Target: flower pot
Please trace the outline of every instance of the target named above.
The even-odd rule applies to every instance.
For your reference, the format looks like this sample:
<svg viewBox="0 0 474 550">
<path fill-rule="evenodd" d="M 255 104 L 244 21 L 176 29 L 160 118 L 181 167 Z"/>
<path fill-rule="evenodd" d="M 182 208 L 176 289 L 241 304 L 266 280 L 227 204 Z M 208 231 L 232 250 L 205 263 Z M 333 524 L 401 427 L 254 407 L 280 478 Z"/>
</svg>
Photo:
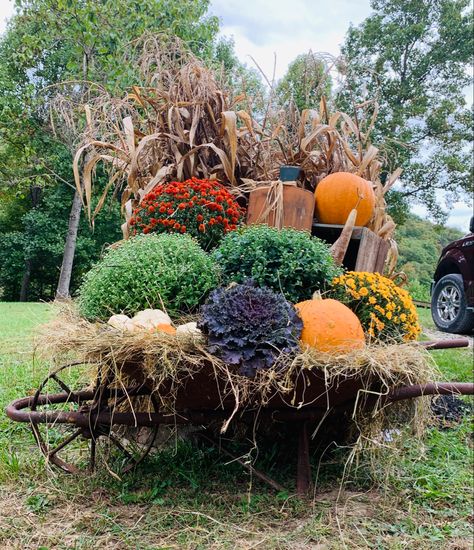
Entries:
<svg viewBox="0 0 474 550">
<path fill-rule="evenodd" d="M 293 181 L 289 185 L 280 181 L 274 182 L 270 185 L 258 188 L 250 193 L 249 198 L 247 216 L 247 224 L 253 224 L 264 223 L 268 225 L 280 228 L 285 227 L 290 227 L 301 230 L 311 231 L 313 221 L 314 203 L 314 195 L 309 191 L 297 187 Z"/>
</svg>

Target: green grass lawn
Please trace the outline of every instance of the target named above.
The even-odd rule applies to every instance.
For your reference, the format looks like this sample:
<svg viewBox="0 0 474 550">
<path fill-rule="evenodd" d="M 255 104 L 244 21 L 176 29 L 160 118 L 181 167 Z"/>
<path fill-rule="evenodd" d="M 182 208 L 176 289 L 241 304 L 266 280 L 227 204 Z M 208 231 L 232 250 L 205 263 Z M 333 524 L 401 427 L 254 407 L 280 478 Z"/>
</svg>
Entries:
<svg viewBox="0 0 474 550">
<path fill-rule="evenodd" d="M 471 548 L 472 480 L 473 455 L 470 423 L 467 419 L 448 430 L 430 427 L 422 442 L 407 432 L 402 448 L 395 453 L 383 453 L 372 469 L 362 462 L 345 477 L 344 469 L 348 453 L 344 448 L 322 458 L 318 473 L 318 486 L 314 498 L 304 500 L 294 497 L 288 475 L 293 475 L 294 463 L 276 464 L 276 445 L 260 450 L 259 465 L 290 488 L 290 492 L 275 493 L 251 477 L 236 463 L 228 463 L 215 449 L 180 443 L 150 460 L 134 473 L 120 480 L 104 471 L 82 476 L 69 476 L 46 468 L 27 425 L 13 423 L 0 413 L 0 548 L 85 549 L 99 548 L 174 549 L 324 549 L 361 548 L 394 549 L 417 548 L 456 549 Z M 0 411 L 14 398 L 32 393 L 51 366 L 33 355 L 32 337 L 37 326 L 54 315 L 54 309 L 46 304 L 0 304 Z M 432 351 L 446 379 L 472 380 L 472 350 Z M 423 324 L 430 323 L 425 310 L 421 312 Z"/>
</svg>

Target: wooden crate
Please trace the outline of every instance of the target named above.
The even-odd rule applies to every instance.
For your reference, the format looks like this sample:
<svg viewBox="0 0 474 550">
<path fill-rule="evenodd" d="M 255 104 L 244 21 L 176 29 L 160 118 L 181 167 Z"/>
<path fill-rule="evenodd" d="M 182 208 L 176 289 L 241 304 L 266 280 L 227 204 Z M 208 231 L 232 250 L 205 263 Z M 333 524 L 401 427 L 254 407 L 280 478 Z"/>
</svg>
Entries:
<svg viewBox="0 0 474 550">
<path fill-rule="evenodd" d="M 350 270 L 357 271 L 376 272 L 383 273 L 385 261 L 390 247 L 389 243 L 378 236 L 373 232 L 365 227 L 355 227 L 353 230 L 350 243 L 344 259 L 343 266 Z M 342 231 L 343 225 L 335 225 L 314 223 L 312 229 L 312 235 L 332 244 L 336 241 Z"/>
</svg>

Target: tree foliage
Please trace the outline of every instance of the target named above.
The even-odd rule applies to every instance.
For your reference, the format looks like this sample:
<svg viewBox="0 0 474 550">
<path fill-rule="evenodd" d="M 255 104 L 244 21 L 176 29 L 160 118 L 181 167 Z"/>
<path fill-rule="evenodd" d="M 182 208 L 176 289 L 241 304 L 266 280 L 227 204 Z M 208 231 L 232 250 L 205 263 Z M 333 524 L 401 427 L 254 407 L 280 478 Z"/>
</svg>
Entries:
<svg viewBox="0 0 474 550">
<path fill-rule="evenodd" d="M 469 69 L 473 48 L 473 14 L 468 0 L 372 0 L 371 5 L 375 12 L 360 25 L 349 29 L 344 46 L 346 86 L 336 99 L 343 110 L 374 96 L 378 99 L 379 110 L 373 136 L 374 143 L 382 147 L 385 157 L 385 174 L 397 167 L 403 168 L 403 186 L 397 197 L 406 203 L 415 200 L 424 203 L 434 215 L 440 215 L 438 190 L 443 190 L 455 196 L 472 191 L 471 168 L 472 114 L 466 103 L 466 87 L 472 82 Z"/>
<path fill-rule="evenodd" d="M 2 207 L 0 211 L 0 300 L 17 301 L 20 296 L 23 280 L 28 269 L 29 284 L 25 298 L 31 301 L 49 300 L 54 298 L 64 246 L 64 238 L 67 228 L 69 210 L 74 190 L 60 181 L 56 186 L 50 186 L 42 191 L 42 196 L 34 208 L 25 208 L 25 204 L 31 199 L 14 196 L 7 201 L 4 194 L 0 200 Z M 80 223 L 76 249 L 75 265 L 72 281 L 72 290 L 77 288 L 83 276 L 102 253 L 106 245 L 114 243 L 121 238 L 119 204 L 111 202 L 97 221 L 92 233 L 84 218 Z M 20 215 L 15 219 L 15 212 L 18 208 Z M 4 204 L 8 211 L 5 216 Z M 16 222 L 10 226 L 10 221 Z"/>
<path fill-rule="evenodd" d="M 238 74 L 237 60 L 232 55 L 232 44 L 219 46 L 217 39 L 218 19 L 207 14 L 209 0 L 113 0 L 72 2 L 68 0 L 16 0 L 17 9 L 0 41 L 0 238 L 7 249 L 15 252 L 17 275 L 13 276 L 13 268 L 9 271 L 14 280 L 6 286 L 5 269 L 0 265 L 0 285 L 3 289 L 5 299 L 17 299 L 26 265 L 30 264 L 32 285 L 30 296 L 35 299 L 50 297 L 50 287 L 59 274 L 61 240 L 63 248 L 69 214 L 67 204 L 71 205 L 73 180 L 71 150 L 74 144 L 62 141 L 51 129 L 48 106 L 56 91 L 55 85 L 63 81 L 77 82 L 75 89 L 80 92 L 83 79 L 101 84 L 111 92 L 122 91 L 132 84 L 138 84 L 134 54 L 134 42 L 145 32 L 164 32 L 176 35 L 183 39 L 196 54 L 217 65 L 226 51 L 228 64 Z M 81 256 L 86 240 L 92 256 L 88 261 L 96 257 L 104 242 L 100 230 L 87 234 L 85 225 L 81 225 L 73 279 L 73 290 L 84 265 Z M 32 199 L 33 189 L 39 190 L 40 201 L 37 205 Z M 119 227 L 115 208 L 114 230 Z M 40 234 L 48 243 L 37 244 Z M 54 241 L 54 254 L 49 248 Z"/>
<path fill-rule="evenodd" d="M 415 298 L 421 300 L 429 300 L 429 289 L 442 248 L 452 241 L 459 238 L 463 235 L 459 230 L 434 224 L 410 213 L 405 223 L 399 226 L 396 231 L 396 237 L 399 248 L 399 259 L 397 269 L 406 273 L 409 281 L 409 288 Z"/>
<path fill-rule="evenodd" d="M 331 79 L 329 75 L 327 64 L 321 56 L 310 51 L 306 53 L 298 55 L 290 64 L 286 73 L 277 85 L 276 92 L 278 100 L 281 105 L 286 106 L 291 102 L 300 110 L 311 108 L 318 108 L 322 96 L 328 98 L 331 92 Z"/>
</svg>

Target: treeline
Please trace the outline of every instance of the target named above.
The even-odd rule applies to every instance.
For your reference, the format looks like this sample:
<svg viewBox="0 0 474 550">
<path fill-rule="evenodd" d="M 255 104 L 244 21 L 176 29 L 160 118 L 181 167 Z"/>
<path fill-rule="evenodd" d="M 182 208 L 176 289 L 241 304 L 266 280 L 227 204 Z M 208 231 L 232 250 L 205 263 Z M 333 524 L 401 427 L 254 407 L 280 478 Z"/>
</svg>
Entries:
<svg viewBox="0 0 474 550">
<path fill-rule="evenodd" d="M 404 224 L 398 226 L 395 235 L 399 249 L 399 259 L 397 267 L 397 271 L 402 271 L 408 276 L 408 287 L 414 298 L 418 300 L 430 301 L 430 285 L 442 248 L 450 242 L 463 236 L 462 232 L 456 229 L 438 225 L 422 219 L 411 213 Z"/>
</svg>

